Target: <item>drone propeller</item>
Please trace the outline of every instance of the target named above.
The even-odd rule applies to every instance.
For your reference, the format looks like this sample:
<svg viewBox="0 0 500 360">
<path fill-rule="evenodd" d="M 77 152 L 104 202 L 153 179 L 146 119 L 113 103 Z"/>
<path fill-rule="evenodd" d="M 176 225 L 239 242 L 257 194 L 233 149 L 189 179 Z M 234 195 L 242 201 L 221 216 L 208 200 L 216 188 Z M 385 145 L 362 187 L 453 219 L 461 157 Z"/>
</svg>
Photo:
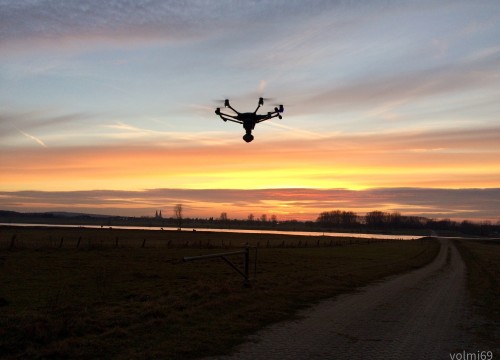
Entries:
<svg viewBox="0 0 500 360">
<path fill-rule="evenodd" d="M 271 101 L 274 99 L 272 98 L 266 98 L 261 96 L 260 98 L 259 96 L 259 103 L 258 101 L 259 106 L 263 106 L 264 105 L 264 101 Z"/>
<path fill-rule="evenodd" d="M 214 102 L 223 104 L 226 100 L 230 98 L 231 97 L 225 96 L 223 97 L 221 97 L 213 99 L 211 100 Z"/>
<path fill-rule="evenodd" d="M 229 105 L 229 99 L 226 99 L 222 100 L 214 100 L 215 102 L 219 104 L 223 104 L 224 107 L 229 107 L 232 105 Z"/>
<path fill-rule="evenodd" d="M 289 107 L 289 105 L 279 104 L 275 103 L 277 104 L 272 104 L 273 107 L 274 105 L 274 110 L 279 112 L 282 113 L 284 112 L 284 109 L 285 107 Z"/>
<path fill-rule="evenodd" d="M 283 113 L 284 111 L 284 105 L 282 104 L 275 104 L 271 105 L 274 106 L 274 111 L 279 113 Z"/>
</svg>

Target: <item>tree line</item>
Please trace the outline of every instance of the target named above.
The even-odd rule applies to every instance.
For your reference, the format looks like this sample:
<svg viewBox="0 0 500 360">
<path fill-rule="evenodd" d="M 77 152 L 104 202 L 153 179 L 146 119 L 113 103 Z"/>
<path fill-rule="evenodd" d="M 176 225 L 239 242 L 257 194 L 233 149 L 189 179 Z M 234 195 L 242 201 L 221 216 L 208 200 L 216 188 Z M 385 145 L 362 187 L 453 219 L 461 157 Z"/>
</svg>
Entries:
<svg viewBox="0 0 500 360">
<path fill-rule="evenodd" d="M 125 225 L 130 226 L 147 226 L 189 228 L 221 228 L 244 229 L 266 229 L 290 231 L 372 232 L 387 233 L 416 233 L 428 236 L 432 232 L 443 235 L 459 234 L 489 236 L 500 236 L 500 220 L 495 225 L 489 221 L 475 222 L 467 220 L 459 221 L 448 219 L 431 219 L 424 217 L 403 215 L 397 212 L 392 213 L 375 210 L 362 215 L 349 211 L 335 210 L 321 212 L 315 220 L 304 221 L 294 220 L 281 220 L 275 215 L 262 214 L 258 215 L 250 214 L 244 219 L 232 219 L 227 212 L 221 212 L 219 217 L 201 218 L 191 218 L 185 216 L 183 204 L 176 204 L 173 208 L 170 216 L 164 217 L 157 211 L 155 216 L 133 217 L 95 215 L 85 214 L 37 213 L 22 213 L 11 211 L 0 211 L 0 222 L 10 223 L 23 222 L 33 223 L 113 226 Z"/>
<path fill-rule="evenodd" d="M 500 221 L 493 225 L 490 221 L 474 222 L 468 220 L 456 221 L 449 219 L 430 219 L 425 217 L 415 216 L 406 216 L 396 212 L 391 213 L 379 211 L 378 210 L 366 213 L 363 217 L 351 211 L 333 210 L 335 211 L 326 211 L 319 214 L 316 223 L 325 228 L 336 228 L 349 229 L 354 228 L 358 229 L 362 228 L 384 230 L 399 230 L 403 229 L 416 230 L 431 230 L 443 232 L 458 232 L 473 235 L 494 235 L 500 233 Z"/>
<path fill-rule="evenodd" d="M 474 222 L 468 220 L 456 221 L 449 219 L 431 219 L 419 216 L 409 216 L 403 215 L 398 212 L 385 212 L 377 210 L 369 212 L 364 215 L 359 215 L 352 211 L 333 210 L 321 212 L 315 221 L 309 221 L 287 220 L 279 221 L 276 215 L 269 215 L 264 214 L 257 216 L 251 213 L 246 219 L 230 219 L 227 212 L 222 212 L 219 217 L 211 217 L 207 219 L 197 218 L 182 218 L 182 206 L 179 204 L 174 207 L 174 217 L 170 219 L 164 219 L 164 222 L 169 223 L 175 222 L 180 229 L 183 223 L 188 227 L 204 227 L 266 229 L 314 231 L 389 232 L 405 231 L 423 233 L 431 230 L 441 234 L 452 233 L 459 233 L 473 235 L 500 235 L 500 221 L 495 225 L 488 221 Z"/>
</svg>

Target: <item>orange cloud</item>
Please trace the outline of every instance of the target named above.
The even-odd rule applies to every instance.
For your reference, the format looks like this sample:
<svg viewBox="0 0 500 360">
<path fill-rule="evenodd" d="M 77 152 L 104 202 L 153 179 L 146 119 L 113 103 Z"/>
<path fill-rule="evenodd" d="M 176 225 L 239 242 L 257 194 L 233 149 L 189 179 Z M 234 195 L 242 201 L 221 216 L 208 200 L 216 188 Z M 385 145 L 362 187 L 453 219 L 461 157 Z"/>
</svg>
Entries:
<svg viewBox="0 0 500 360">
<path fill-rule="evenodd" d="M 275 214 L 280 219 L 295 219 L 314 220 L 321 211 L 336 209 L 350 210 L 362 214 L 375 209 L 393 212 L 397 211 L 407 215 L 418 215 L 437 218 L 459 218 L 496 220 L 500 215 L 500 188 L 490 189 L 441 189 L 407 188 L 374 189 L 355 191 L 344 189 L 271 189 L 249 190 L 227 189 L 153 189 L 141 191 L 98 190 L 88 191 L 34 191 L 0 192 L 0 200 L 3 207 L 13 210 L 30 211 L 72 211 L 124 215 L 152 215 L 155 210 L 162 209 L 166 217 L 170 215 L 173 204 L 182 203 L 188 217 L 203 217 L 218 216 L 222 212 L 227 212 L 231 218 L 246 218 L 248 214 Z"/>
<path fill-rule="evenodd" d="M 189 145 L 154 145 L 48 148 L 3 149 L 0 161 L 2 172 L 0 187 L 5 190 L 82 190 L 105 189 L 137 190 L 162 187 L 177 188 L 219 188 L 232 189 L 287 188 L 333 188 L 364 189 L 376 187 L 496 187 L 500 186 L 500 128 L 451 132 L 407 133 L 337 136 L 316 140 L 286 140 L 249 145 L 237 143 L 207 146 Z"/>
</svg>

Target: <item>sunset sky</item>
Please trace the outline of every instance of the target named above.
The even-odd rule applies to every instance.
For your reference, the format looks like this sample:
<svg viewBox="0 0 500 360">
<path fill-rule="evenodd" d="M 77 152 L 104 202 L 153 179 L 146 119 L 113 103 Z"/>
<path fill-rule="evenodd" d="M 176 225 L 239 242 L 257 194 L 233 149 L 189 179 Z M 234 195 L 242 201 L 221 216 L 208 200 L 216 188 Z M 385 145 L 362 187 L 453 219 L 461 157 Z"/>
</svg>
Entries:
<svg viewBox="0 0 500 360">
<path fill-rule="evenodd" d="M 183 203 L 186 217 L 216 217 L 227 211 L 229 218 L 246 218 L 249 213 L 275 215 L 280 219 L 315 219 L 321 211 L 339 209 L 362 213 L 379 210 L 438 218 L 500 221 L 500 5 L 497 0 L 389 1 L 201 1 L 126 1 L 0 0 L 0 209 L 22 211 L 69 211 L 136 216 L 153 215 L 156 209 L 171 217 L 173 204 Z M 264 105 L 264 112 L 281 102 L 286 106 L 282 118 L 257 125 L 252 144 L 243 142 L 244 129 L 238 124 L 224 122 L 213 113 L 219 100 L 229 97 L 234 108 L 254 111 L 259 96 L 274 98 Z"/>
</svg>

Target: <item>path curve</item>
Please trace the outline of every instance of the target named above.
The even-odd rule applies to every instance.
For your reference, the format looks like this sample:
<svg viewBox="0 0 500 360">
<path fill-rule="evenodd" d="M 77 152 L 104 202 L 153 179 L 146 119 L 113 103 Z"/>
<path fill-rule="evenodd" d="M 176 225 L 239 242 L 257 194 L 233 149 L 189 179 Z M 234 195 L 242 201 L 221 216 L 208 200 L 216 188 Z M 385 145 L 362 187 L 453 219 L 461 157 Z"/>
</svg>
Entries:
<svg viewBox="0 0 500 360">
<path fill-rule="evenodd" d="M 334 299 L 323 302 L 300 313 L 299 320 L 279 323 L 266 328 L 250 338 L 248 342 L 238 347 L 232 355 L 207 358 L 216 360 L 249 359 L 329 359 L 450 359 L 450 355 L 465 350 L 472 350 L 465 330 L 467 318 L 466 308 L 466 269 L 458 251 L 451 240 L 440 239 L 441 248 L 434 261 L 422 268 L 361 288 L 359 292 L 342 295 Z"/>
</svg>

